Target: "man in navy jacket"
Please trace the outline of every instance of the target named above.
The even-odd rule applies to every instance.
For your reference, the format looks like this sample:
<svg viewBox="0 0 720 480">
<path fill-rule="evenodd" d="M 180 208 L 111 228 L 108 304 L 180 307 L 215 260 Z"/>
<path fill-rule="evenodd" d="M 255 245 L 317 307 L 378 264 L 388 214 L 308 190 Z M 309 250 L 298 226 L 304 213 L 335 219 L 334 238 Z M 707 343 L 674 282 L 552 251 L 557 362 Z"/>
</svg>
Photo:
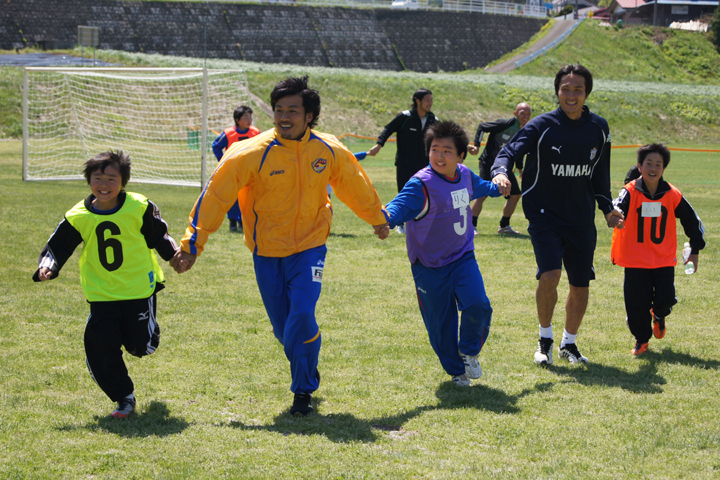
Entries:
<svg viewBox="0 0 720 480">
<path fill-rule="evenodd" d="M 509 176 L 517 159 L 527 154 L 522 181 L 522 200 L 524 213 L 529 222 L 528 232 L 532 241 L 538 268 L 537 277 L 539 281 L 536 293 L 537 310 L 540 324 L 540 336 L 534 362 L 543 365 L 552 364 L 552 316 L 558 297 L 557 287 L 560 281 L 563 264 L 568 276 L 569 292 L 566 304 L 566 322 L 558 354 L 572 363 L 587 363 L 587 358 L 580 353 L 576 344 L 576 337 L 588 303 L 589 283 L 594 277 L 593 258 L 597 236 L 594 219 L 596 203 L 605 216 L 608 226 L 614 227 L 624 216 L 613 208 L 610 187 L 610 159 L 611 137 L 606 120 L 590 112 L 584 104 L 592 89 L 592 75 L 588 69 L 579 65 L 566 65 L 556 74 L 554 85 L 560 108 L 539 116 L 529 122 L 499 153 L 492 169 L 493 180 L 504 195 L 510 190 Z"/>
</svg>

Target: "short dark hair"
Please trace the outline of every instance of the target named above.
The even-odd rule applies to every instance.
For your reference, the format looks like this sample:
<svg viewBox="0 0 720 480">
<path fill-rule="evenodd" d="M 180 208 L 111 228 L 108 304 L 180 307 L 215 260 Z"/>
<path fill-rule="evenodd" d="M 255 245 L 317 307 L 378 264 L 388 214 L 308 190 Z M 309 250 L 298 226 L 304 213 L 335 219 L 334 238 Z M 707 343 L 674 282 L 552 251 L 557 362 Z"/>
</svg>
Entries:
<svg viewBox="0 0 720 480">
<path fill-rule="evenodd" d="M 450 121 L 444 121 L 435 123 L 429 127 L 425 135 L 426 152 L 429 154 L 431 145 L 434 139 L 445 138 L 452 138 L 454 142 L 458 155 L 464 158 L 467 154 L 467 149 L 469 142 L 468 137 L 464 129 L 454 122 Z"/>
<path fill-rule="evenodd" d="M 424 88 L 420 88 L 414 92 L 412 99 L 412 104 L 411 108 L 416 110 L 417 106 L 416 100 L 418 100 L 422 101 L 422 100 L 427 94 L 432 95 L 432 92 L 428 89 Z"/>
<path fill-rule="evenodd" d="M 306 75 L 301 78 L 295 77 L 289 77 L 276 84 L 271 94 L 271 106 L 273 109 L 278 101 L 286 96 L 299 95 L 302 97 L 303 107 L 306 113 L 313 113 L 313 118 L 308 126 L 313 129 L 317 124 L 318 119 L 320 115 L 321 103 L 319 92 L 308 87 L 308 76 Z"/>
<path fill-rule="evenodd" d="M 251 107 L 245 105 L 241 105 L 234 110 L 233 117 L 237 125 L 237 121 L 241 119 L 244 114 L 248 113 L 253 114 L 253 111 Z"/>
<path fill-rule="evenodd" d="M 571 74 L 576 74 L 584 77 L 585 81 L 585 86 L 586 96 L 589 96 L 593 87 L 593 77 L 591 72 L 585 67 L 579 64 L 568 64 L 563 67 L 556 73 L 554 82 L 555 94 L 558 95 L 561 81 L 564 76 Z"/>
<path fill-rule="evenodd" d="M 123 189 L 130 179 L 131 167 L 131 160 L 128 154 L 119 149 L 115 153 L 111 150 L 97 154 L 85 163 L 83 173 L 89 185 L 93 173 L 98 170 L 104 172 L 107 167 L 114 165 L 118 170 L 121 176 Z"/>
<path fill-rule="evenodd" d="M 661 155 L 663 162 L 663 168 L 667 168 L 670 161 L 670 150 L 664 144 L 660 143 L 654 143 L 641 146 L 637 151 L 638 165 L 642 164 L 646 157 L 651 153 L 657 153 Z"/>
</svg>

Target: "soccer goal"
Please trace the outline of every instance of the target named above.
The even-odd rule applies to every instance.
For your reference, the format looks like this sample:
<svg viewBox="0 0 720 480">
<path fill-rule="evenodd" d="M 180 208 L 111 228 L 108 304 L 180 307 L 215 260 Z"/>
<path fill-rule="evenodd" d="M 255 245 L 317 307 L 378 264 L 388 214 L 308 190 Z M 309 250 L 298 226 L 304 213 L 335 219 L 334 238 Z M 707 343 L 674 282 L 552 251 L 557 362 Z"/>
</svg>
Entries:
<svg viewBox="0 0 720 480">
<path fill-rule="evenodd" d="M 132 163 L 132 181 L 136 182 L 196 186 L 204 186 L 208 177 L 206 162 L 210 154 L 210 173 L 216 163 L 210 147 L 215 137 L 233 124 L 233 109 L 242 104 L 250 105 L 246 76 L 241 70 L 210 70 L 198 68 L 73 68 L 28 67 L 24 70 L 23 89 L 23 180 L 69 180 L 82 179 L 82 164 L 96 154 L 109 149 L 122 149 L 131 155 Z"/>
</svg>

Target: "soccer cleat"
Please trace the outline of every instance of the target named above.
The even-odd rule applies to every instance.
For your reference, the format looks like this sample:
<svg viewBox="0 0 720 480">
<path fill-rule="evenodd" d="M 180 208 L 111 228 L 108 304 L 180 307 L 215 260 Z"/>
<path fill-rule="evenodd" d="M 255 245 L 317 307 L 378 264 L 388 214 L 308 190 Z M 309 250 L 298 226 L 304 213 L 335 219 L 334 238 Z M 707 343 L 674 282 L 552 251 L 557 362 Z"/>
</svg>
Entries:
<svg viewBox="0 0 720 480">
<path fill-rule="evenodd" d="M 538 347 L 535 353 L 534 358 L 535 363 L 539 365 L 551 365 L 553 362 L 552 358 L 552 354 L 553 338 L 548 338 L 540 337 L 538 343 Z"/>
<path fill-rule="evenodd" d="M 473 227 L 474 232 L 474 236 L 480 235 L 479 234 L 479 233 L 477 229 L 477 227 Z"/>
<path fill-rule="evenodd" d="M 467 387 L 471 385 L 471 382 L 467 375 L 468 374 L 460 374 L 462 375 L 457 375 L 452 377 L 452 380 L 455 385 L 462 387 Z"/>
<path fill-rule="evenodd" d="M 135 409 L 136 403 L 136 399 L 133 397 L 129 398 L 125 398 L 119 401 L 115 410 L 111 414 L 112 417 L 117 418 L 127 418 Z"/>
<path fill-rule="evenodd" d="M 460 352 L 460 356 L 465 366 L 465 375 L 471 379 L 479 379 L 482 375 L 482 369 L 478 361 L 478 356 L 474 356 L 466 355 Z"/>
<path fill-rule="evenodd" d="M 649 343 L 641 343 L 637 340 L 636 343 L 634 347 L 631 351 L 632 354 L 638 356 L 648 351 Z"/>
<path fill-rule="evenodd" d="M 559 349 L 559 358 L 566 358 L 569 362 L 573 364 L 582 363 L 587 363 L 588 359 L 581 354 L 577 348 L 576 344 L 572 343 L 568 343 L 563 346 Z"/>
<path fill-rule="evenodd" d="M 395 227 L 395 231 L 399 234 L 401 234 L 405 235 L 406 233 L 405 225 L 403 224 L 404 225 L 399 225 Z"/>
<path fill-rule="evenodd" d="M 520 232 L 515 230 L 509 225 L 505 227 L 499 227 L 498 230 L 498 234 L 520 235 Z"/>
<path fill-rule="evenodd" d="M 311 394 L 307 393 L 300 393 L 294 395 L 294 401 L 289 413 L 294 416 L 306 416 L 313 413 L 313 408 L 311 404 L 312 398 Z"/>
<path fill-rule="evenodd" d="M 660 339 L 664 337 L 666 332 L 665 318 L 656 317 L 652 309 L 651 309 L 650 313 L 651 313 L 653 324 L 653 333 L 656 339 Z"/>
</svg>

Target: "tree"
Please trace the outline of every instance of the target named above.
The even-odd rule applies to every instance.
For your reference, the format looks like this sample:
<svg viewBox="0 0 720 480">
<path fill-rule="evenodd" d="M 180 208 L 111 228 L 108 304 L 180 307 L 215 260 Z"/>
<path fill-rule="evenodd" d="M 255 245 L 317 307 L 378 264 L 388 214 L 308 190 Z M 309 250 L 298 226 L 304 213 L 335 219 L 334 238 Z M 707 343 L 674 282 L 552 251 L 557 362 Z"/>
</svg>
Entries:
<svg viewBox="0 0 720 480">
<path fill-rule="evenodd" d="M 710 39 L 715 46 L 720 52 L 720 6 L 716 7 L 712 22 L 709 29 Z"/>
</svg>

